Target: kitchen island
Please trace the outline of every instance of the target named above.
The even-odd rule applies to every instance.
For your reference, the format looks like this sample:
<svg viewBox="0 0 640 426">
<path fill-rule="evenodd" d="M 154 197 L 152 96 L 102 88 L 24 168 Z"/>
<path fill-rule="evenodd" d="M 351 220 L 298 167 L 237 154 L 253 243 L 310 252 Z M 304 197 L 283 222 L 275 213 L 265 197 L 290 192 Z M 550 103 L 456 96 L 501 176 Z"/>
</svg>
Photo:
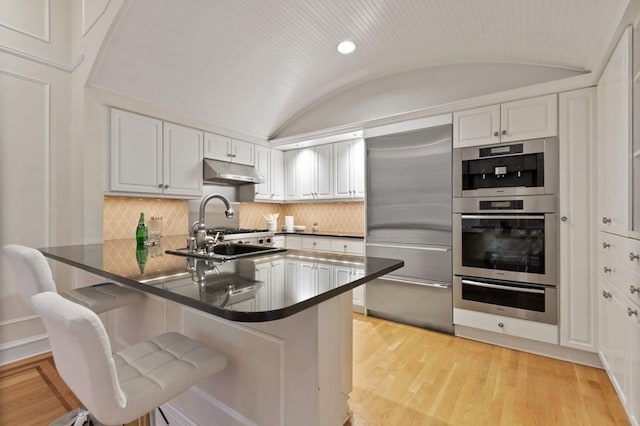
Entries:
<svg viewBox="0 0 640 426">
<path fill-rule="evenodd" d="M 133 240 L 106 241 L 102 244 L 45 248 L 40 250 L 49 258 L 70 266 L 77 273 L 87 272 L 96 276 L 79 285 L 106 279 L 144 292 L 146 296 L 140 304 L 124 307 L 109 313 L 105 320 L 114 349 L 169 331 L 177 331 L 208 344 L 225 355 L 230 362 L 226 370 L 203 381 L 163 406 L 164 413 L 177 424 L 339 425 L 348 419 L 348 395 L 351 390 L 352 348 L 351 289 L 401 267 L 403 262 L 396 260 L 292 250 L 225 262 L 207 261 L 165 254 L 164 249 L 184 246 L 184 238 L 165 238 L 162 246 L 138 250 Z"/>
</svg>

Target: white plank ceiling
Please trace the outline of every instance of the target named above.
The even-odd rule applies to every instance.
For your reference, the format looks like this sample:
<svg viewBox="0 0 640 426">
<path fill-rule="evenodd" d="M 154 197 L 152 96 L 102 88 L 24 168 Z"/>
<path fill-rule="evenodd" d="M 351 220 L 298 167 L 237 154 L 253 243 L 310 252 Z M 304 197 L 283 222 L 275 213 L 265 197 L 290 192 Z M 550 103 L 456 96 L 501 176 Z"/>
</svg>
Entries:
<svg viewBox="0 0 640 426">
<path fill-rule="evenodd" d="M 231 0 L 136 0 L 130 2 L 106 45 L 90 82 L 94 86 L 123 93 L 197 118 L 218 127 L 265 139 L 276 133 L 281 126 L 308 106 L 341 89 L 395 73 L 449 64 L 478 63 L 532 64 L 588 71 L 600 68 L 629 0 Z M 354 40 L 359 48 L 349 56 L 339 55 L 334 47 L 344 39 Z"/>
</svg>

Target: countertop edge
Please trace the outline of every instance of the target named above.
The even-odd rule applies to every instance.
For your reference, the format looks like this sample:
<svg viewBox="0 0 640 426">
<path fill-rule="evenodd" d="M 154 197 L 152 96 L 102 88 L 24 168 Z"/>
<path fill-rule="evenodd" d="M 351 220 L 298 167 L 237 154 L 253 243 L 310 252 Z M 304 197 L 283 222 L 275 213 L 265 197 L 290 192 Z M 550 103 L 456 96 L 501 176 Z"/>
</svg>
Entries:
<svg viewBox="0 0 640 426">
<path fill-rule="evenodd" d="M 404 261 L 394 259 L 396 262 L 386 267 L 364 276 L 351 282 L 332 289 L 314 297 L 310 298 L 288 307 L 270 311 L 248 312 L 231 311 L 200 303 L 193 299 L 173 293 L 169 294 L 165 291 L 159 288 L 143 284 L 131 279 L 113 274 L 103 270 L 80 263 L 48 252 L 46 248 L 39 248 L 44 256 L 69 265 L 132 288 L 161 297 L 228 320 L 238 322 L 267 322 L 286 318 L 353 289 L 372 280 L 380 277 L 404 266 Z"/>
</svg>

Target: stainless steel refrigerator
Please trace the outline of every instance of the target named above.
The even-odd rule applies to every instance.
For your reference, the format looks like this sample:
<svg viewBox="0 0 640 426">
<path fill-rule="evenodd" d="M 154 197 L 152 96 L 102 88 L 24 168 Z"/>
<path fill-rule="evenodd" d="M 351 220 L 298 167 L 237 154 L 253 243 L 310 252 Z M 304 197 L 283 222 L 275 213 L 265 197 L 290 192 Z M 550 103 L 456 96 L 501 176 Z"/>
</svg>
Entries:
<svg viewBox="0 0 640 426">
<path fill-rule="evenodd" d="M 452 149 L 452 128 L 450 124 L 395 134 L 365 138 L 367 164 L 366 213 L 367 220 L 366 255 L 371 256 L 403 259 L 406 266 L 366 285 L 366 307 L 370 314 L 400 322 L 453 334 L 452 307 L 452 179 L 451 175 Z"/>
</svg>

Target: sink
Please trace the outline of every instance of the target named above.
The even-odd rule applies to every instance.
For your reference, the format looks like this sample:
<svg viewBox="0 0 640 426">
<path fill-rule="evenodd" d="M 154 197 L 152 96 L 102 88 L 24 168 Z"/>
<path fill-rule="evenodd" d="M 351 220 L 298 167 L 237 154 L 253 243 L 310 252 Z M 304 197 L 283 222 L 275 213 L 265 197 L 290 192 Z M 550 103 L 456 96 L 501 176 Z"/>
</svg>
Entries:
<svg viewBox="0 0 640 426">
<path fill-rule="evenodd" d="M 181 249 L 166 250 L 165 253 L 203 259 L 210 259 L 224 261 L 247 257 L 281 252 L 285 252 L 286 248 L 232 243 L 228 243 L 226 244 L 218 244 L 213 247 L 213 252 L 204 253 L 190 252 L 185 248 Z"/>
</svg>

